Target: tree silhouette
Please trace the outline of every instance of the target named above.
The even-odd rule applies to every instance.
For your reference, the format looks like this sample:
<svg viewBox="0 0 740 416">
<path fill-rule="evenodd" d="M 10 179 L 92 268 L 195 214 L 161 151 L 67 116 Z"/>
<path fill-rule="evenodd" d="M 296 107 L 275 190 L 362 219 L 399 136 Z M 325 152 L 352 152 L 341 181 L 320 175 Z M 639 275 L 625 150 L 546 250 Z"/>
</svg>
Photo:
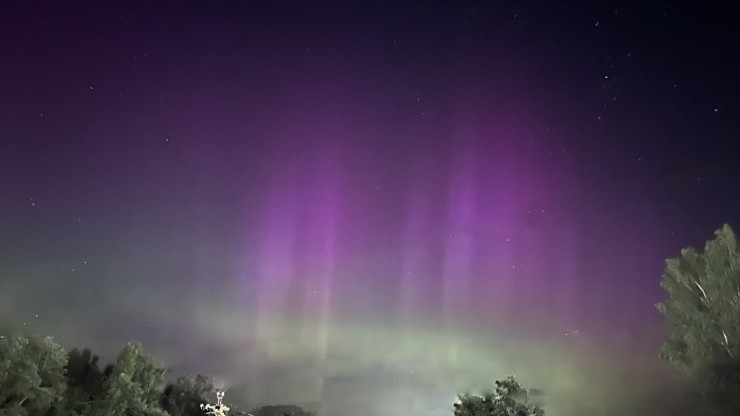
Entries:
<svg viewBox="0 0 740 416">
<path fill-rule="evenodd" d="M 201 375 L 191 377 L 179 377 L 176 382 L 168 385 L 164 390 L 161 401 L 162 406 L 171 416 L 200 416 L 204 413 L 200 408 L 200 404 L 207 402 L 207 395 L 215 391 L 214 378 Z"/>
<path fill-rule="evenodd" d="M 85 348 L 81 354 L 75 347 L 68 355 L 67 371 L 68 385 L 67 398 L 70 403 L 95 401 L 100 400 L 104 397 L 104 380 L 113 372 L 113 365 L 108 365 L 104 371 L 101 371 L 98 365 L 99 356 L 93 355 L 89 349 Z"/>
<path fill-rule="evenodd" d="M 495 382 L 496 387 L 494 393 L 490 393 L 482 396 L 466 394 L 459 396 L 459 403 L 454 403 L 454 416 L 544 416 L 545 414 L 543 409 L 530 403 L 527 391 L 515 380 L 514 376 L 508 376 L 505 380 Z"/>
<path fill-rule="evenodd" d="M 255 416 L 312 416 L 313 414 L 305 410 L 299 406 L 293 405 L 267 405 L 251 411 L 249 413 Z"/>
</svg>

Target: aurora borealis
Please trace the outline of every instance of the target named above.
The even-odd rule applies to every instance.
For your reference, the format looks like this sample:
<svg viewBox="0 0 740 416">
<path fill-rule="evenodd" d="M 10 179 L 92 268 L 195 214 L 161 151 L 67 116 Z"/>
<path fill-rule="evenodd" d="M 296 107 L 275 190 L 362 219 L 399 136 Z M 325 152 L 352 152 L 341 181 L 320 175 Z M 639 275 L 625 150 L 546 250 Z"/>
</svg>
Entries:
<svg viewBox="0 0 740 416">
<path fill-rule="evenodd" d="M 224 402 L 247 406 L 288 403 L 317 407 L 322 415 L 451 415 L 456 392 L 486 390 L 496 378 L 514 372 L 523 384 L 543 390 L 547 415 L 678 415 L 677 382 L 656 356 L 665 332 L 654 304 L 665 297 L 659 286 L 664 260 L 690 244 L 699 248 L 723 222 L 739 227 L 740 172 L 736 163 L 740 90 L 737 28 L 728 8 L 619 1 L 599 6 L 557 2 L 352 2 L 276 5 L 232 1 L 156 2 L 85 2 L 79 6 L 16 1 L 0 6 L 0 170 L 0 332 L 51 335 L 68 347 L 87 347 L 109 359 L 127 340 L 138 340 L 174 374 L 209 373 L 230 387 Z"/>
</svg>

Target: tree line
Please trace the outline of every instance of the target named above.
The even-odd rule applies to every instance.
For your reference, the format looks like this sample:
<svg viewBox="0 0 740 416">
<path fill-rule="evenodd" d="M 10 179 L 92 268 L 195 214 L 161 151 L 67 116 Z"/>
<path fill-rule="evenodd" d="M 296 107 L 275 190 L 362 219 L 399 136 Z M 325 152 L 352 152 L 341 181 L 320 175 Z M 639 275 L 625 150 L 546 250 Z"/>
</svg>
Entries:
<svg viewBox="0 0 740 416">
<path fill-rule="evenodd" d="M 201 406 L 215 390 L 213 379 L 205 376 L 181 377 L 164 387 L 164 369 L 134 341 L 125 345 L 115 362 L 101 369 L 98 364 L 99 358 L 87 349 L 67 352 L 51 338 L 16 336 L 0 339 L 0 416 L 193 416 L 205 414 Z M 705 405 L 705 415 L 740 415 L 740 253 L 736 237 L 730 226 L 726 224 L 715 232 L 715 238 L 706 242 L 703 253 L 691 248 L 683 248 L 677 258 L 668 258 L 660 283 L 668 297 L 655 306 L 665 317 L 670 330 L 668 338 L 661 348 L 659 357 L 693 386 L 692 394 Z M 455 416 L 544 416 L 544 410 L 530 402 L 528 392 L 512 375 L 496 383 L 494 392 L 482 396 L 462 394 L 452 408 Z M 249 412 L 231 408 L 229 416 L 264 416 L 278 414 L 305 415 L 302 409 L 286 411 L 272 405 Z"/>
<path fill-rule="evenodd" d="M 15 336 L 0 340 L 0 416 L 200 416 L 206 414 L 202 406 L 216 390 L 213 378 L 201 375 L 179 378 L 163 387 L 165 370 L 135 342 L 128 342 L 114 362 L 100 369 L 98 356 L 86 349 L 81 352 L 75 348 L 68 353 L 51 338 Z M 484 396 L 461 395 L 453 407 L 455 416 L 508 415 L 544 416 L 543 410 L 528 403 L 528 392 L 510 375 L 496 384 L 495 392 Z M 265 406 L 247 413 L 232 406 L 227 416 L 307 416 L 310 414 L 295 406 Z"/>
<path fill-rule="evenodd" d="M 116 361 L 101 368 L 99 364 L 99 357 L 87 349 L 66 351 L 50 337 L 37 337 L 16 336 L 0 339 L 0 416 L 200 416 L 207 413 L 201 408 L 216 391 L 213 378 L 202 375 L 177 378 L 175 382 L 164 384 L 165 370 L 136 342 L 128 342 L 118 355 Z M 231 406 L 228 416 L 261 416 L 270 412 L 273 406 L 247 412 Z M 296 406 L 291 406 L 290 416 L 305 416 L 309 414 Z"/>
</svg>

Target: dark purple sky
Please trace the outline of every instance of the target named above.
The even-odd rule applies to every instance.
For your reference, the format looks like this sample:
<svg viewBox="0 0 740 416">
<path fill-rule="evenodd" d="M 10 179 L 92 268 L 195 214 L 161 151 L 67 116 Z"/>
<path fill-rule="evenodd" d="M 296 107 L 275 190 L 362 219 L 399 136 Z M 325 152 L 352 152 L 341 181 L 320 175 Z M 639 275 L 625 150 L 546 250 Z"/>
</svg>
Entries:
<svg viewBox="0 0 740 416">
<path fill-rule="evenodd" d="M 545 389 L 548 415 L 674 412 L 655 405 L 669 381 L 656 353 L 665 332 L 654 304 L 665 297 L 658 284 L 665 260 L 689 245 L 700 247 L 722 223 L 740 224 L 740 169 L 737 160 L 740 101 L 740 46 L 735 13 L 729 8 L 654 2 L 609 2 L 599 6 L 560 2 L 330 3 L 278 6 L 236 1 L 40 3 L 15 1 L 0 5 L 0 328 L 5 333 L 52 334 L 67 347 L 88 347 L 110 358 L 129 340 L 138 340 L 175 374 L 209 373 L 232 388 L 225 400 L 248 406 L 277 403 L 321 403 L 322 415 L 450 415 L 455 393 L 489 388 L 494 379 L 515 372 L 524 384 Z"/>
</svg>

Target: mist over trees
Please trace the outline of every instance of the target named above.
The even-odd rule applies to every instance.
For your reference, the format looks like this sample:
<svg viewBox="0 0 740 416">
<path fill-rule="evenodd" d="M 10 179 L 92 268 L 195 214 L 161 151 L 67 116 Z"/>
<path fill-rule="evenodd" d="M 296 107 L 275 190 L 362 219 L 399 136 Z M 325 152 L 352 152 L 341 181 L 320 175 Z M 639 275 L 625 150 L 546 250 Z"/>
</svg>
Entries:
<svg viewBox="0 0 740 416">
<path fill-rule="evenodd" d="M 725 224 L 715 232 L 715 238 L 706 242 L 703 253 L 689 247 L 682 249 L 678 257 L 667 259 L 665 271 L 662 276 L 661 287 L 667 292 L 668 298 L 655 306 L 665 317 L 671 328 L 670 338 L 661 346 L 660 356 L 672 369 L 688 378 L 695 387 L 695 391 L 703 400 L 709 410 L 719 414 L 740 414 L 740 254 L 735 234 L 729 225 Z"/>
</svg>

